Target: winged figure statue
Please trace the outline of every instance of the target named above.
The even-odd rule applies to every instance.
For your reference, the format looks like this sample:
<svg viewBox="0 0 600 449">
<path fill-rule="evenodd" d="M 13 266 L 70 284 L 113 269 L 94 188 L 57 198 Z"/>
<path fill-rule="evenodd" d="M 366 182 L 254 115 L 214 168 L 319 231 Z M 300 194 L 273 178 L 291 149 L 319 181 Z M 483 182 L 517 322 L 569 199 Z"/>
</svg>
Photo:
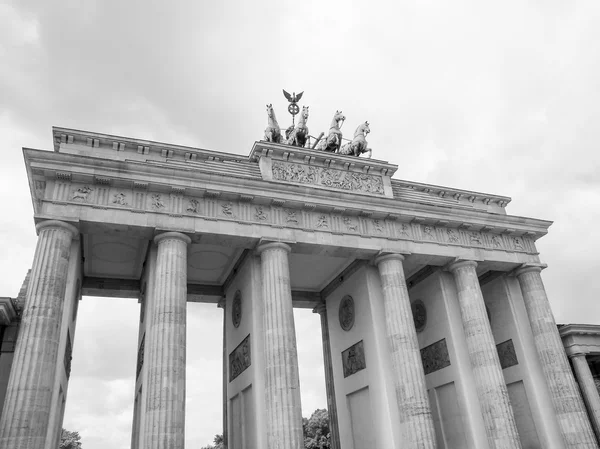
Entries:
<svg viewBox="0 0 600 449">
<path fill-rule="evenodd" d="M 283 93 L 287 100 L 291 103 L 297 103 L 301 98 L 303 94 L 303 92 L 302 92 L 297 95 L 294 92 L 290 95 L 287 91 L 283 90 Z"/>
</svg>

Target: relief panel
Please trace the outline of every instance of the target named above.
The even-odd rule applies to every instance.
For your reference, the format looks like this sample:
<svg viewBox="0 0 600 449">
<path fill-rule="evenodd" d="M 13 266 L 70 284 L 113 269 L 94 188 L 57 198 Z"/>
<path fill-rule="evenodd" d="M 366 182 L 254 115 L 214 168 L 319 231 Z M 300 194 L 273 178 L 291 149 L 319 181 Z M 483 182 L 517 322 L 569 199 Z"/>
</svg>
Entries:
<svg viewBox="0 0 600 449">
<path fill-rule="evenodd" d="M 357 372 L 366 368 L 366 364 L 363 341 L 362 340 L 342 352 L 342 358 L 344 377 L 345 378 L 356 373 Z"/>
<path fill-rule="evenodd" d="M 421 349 L 420 351 L 425 374 L 429 374 L 451 365 L 447 346 L 445 338 Z"/>
<path fill-rule="evenodd" d="M 233 381 L 237 377 L 251 365 L 250 333 L 229 355 L 229 382 Z"/>
</svg>

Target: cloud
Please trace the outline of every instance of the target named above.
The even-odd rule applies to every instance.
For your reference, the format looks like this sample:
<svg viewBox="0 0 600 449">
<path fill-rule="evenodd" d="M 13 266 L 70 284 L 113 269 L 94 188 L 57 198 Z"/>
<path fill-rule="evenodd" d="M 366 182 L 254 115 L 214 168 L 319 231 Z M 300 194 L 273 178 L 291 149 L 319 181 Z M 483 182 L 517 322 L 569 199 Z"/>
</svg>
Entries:
<svg viewBox="0 0 600 449">
<path fill-rule="evenodd" d="M 549 234 L 537 242 L 542 260 L 550 265 L 543 277 L 558 322 L 587 322 L 600 313 L 595 275 L 600 269 L 600 243 L 595 226 L 600 218 L 600 152 L 596 151 L 600 135 L 600 54 L 596 50 L 599 39 L 600 2 L 589 0 L 571 3 L 556 1 L 486 3 L 466 1 L 374 1 L 367 4 L 343 1 L 177 2 L 96 0 L 48 2 L 21 0 L 0 4 L 0 144 L 0 202 L 4 211 L 0 226 L 3 243 L 1 294 L 15 296 L 34 254 L 35 240 L 31 203 L 20 147 L 51 148 L 51 126 L 55 125 L 247 154 L 266 126 L 265 103 L 273 103 L 282 128 L 291 122 L 281 90 L 305 91 L 303 103 L 310 106 L 309 129 L 313 135 L 326 131 L 335 109 L 342 109 L 347 118 L 343 131 L 347 138 L 363 120 L 371 123 L 369 141 L 374 157 L 400 165 L 396 178 L 512 196 L 509 214 L 555 220 Z M 135 301 L 85 298 L 81 303 L 65 425 L 82 432 L 85 448 L 129 447 L 139 307 Z M 221 310 L 190 303 L 188 337 L 188 443 L 206 445 L 220 429 L 221 349 L 213 340 L 221 337 Z M 296 314 L 304 415 L 325 404 L 319 317 L 302 311 Z"/>
</svg>

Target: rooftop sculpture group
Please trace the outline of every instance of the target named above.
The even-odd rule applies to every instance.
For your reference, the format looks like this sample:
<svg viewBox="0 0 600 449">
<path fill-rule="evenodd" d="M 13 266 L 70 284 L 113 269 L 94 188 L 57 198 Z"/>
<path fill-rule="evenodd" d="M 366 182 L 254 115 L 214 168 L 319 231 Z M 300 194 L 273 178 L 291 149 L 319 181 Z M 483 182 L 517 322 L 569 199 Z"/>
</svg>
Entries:
<svg viewBox="0 0 600 449">
<path fill-rule="evenodd" d="M 297 94 L 290 94 L 283 89 L 284 94 L 290 103 L 288 110 L 294 119 L 292 125 L 286 129 L 284 138 L 276 118 L 272 104 L 267 104 L 268 125 L 265 131 L 264 141 L 283 144 L 304 148 L 309 147 L 318 150 L 346 155 L 359 156 L 366 153 L 370 159 L 372 152 L 366 140 L 366 135 L 370 132 L 369 123 L 366 121 L 358 126 L 351 141 L 343 138 L 341 128 L 346 118 L 341 111 L 336 111 L 331 122 L 328 134 L 325 138 L 322 132 L 315 140 L 314 144 L 310 147 L 310 139 L 309 130 L 306 124 L 309 116 L 309 106 L 303 106 L 298 123 L 295 125 L 295 115 L 299 113 L 300 109 L 297 103 L 304 93 Z M 343 144 L 343 139 L 348 142 Z"/>
</svg>

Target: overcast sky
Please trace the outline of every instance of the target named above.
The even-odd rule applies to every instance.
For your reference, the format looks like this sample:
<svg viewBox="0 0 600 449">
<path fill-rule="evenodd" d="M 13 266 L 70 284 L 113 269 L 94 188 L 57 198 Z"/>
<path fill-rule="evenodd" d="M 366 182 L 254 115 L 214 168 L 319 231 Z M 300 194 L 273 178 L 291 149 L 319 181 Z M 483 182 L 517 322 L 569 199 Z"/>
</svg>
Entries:
<svg viewBox="0 0 600 449">
<path fill-rule="evenodd" d="M 346 114 L 345 133 L 350 134 L 361 121 L 371 122 L 369 141 L 374 157 L 400 165 L 396 178 L 511 196 L 508 213 L 556 221 L 547 236 L 537 242 L 544 262 L 550 264 L 543 277 L 558 322 L 600 323 L 600 307 L 598 282 L 600 239 L 596 225 L 600 219 L 600 27 L 599 0 L 417 1 L 191 1 L 187 2 L 66 0 L 60 1 L 0 0 L 0 204 L 5 205 L 0 224 L 0 296 L 16 296 L 33 256 L 36 240 L 21 146 L 52 150 L 51 125 L 215 149 L 247 155 L 266 127 L 265 103 L 273 103 L 282 128 L 290 123 L 281 89 L 305 93 L 301 103 L 310 106 L 309 127 L 313 136 L 326 129 L 336 108 Z M 135 300 L 83 298 L 80 308 L 64 427 L 81 432 L 85 449 L 129 448 L 130 440 L 139 306 Z M 190 304 L 188 318 L 187 448 L 199 448 L 221 430 L 221 347 L 213 343 L 221 333 L 222 312 L 212 305 Z M 304 415 L 325 404 L 318 316 L 306 311 L 296 312 Z"/>
</svg>

